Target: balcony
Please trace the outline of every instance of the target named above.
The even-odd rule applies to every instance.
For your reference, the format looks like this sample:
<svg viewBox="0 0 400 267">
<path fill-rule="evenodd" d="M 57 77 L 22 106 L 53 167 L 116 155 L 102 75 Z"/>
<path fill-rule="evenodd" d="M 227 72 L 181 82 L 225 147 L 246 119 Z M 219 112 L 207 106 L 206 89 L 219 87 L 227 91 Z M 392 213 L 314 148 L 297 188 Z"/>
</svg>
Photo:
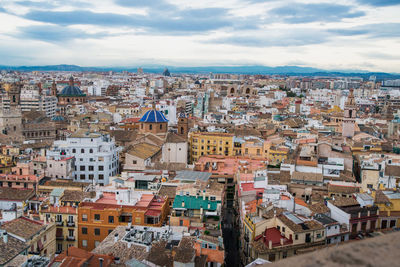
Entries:
<svg viewBox="0 0 400 267">
<path fill-rule="evenodd" d="M 54 223 L 58 226 L 63 226 L 64 224 L 64 222 L 62 221 L 57 221 Z"/>
<path fill-rule="evenodd" d="M 75 237 L 73 236 L 67 236 L 66 239 L 68 241 L 75 241 Z"/>
<path fill-rule="evenodd" d="M 64 240 L 64 237 L 62 236 L 56 236 L 56 240 Z"/>
<path fill-rule="evenodd" d="M 72 222 L 68 221 L 67 224 L 68 227 L 75 227 L 75 222 Z"/>
<path fill-rule="evenodd" d="M 248 234 L 245 234 L 244 236 L 244 240 L 247 242 L 249 242 L 249 238 Z"/>
</svg>

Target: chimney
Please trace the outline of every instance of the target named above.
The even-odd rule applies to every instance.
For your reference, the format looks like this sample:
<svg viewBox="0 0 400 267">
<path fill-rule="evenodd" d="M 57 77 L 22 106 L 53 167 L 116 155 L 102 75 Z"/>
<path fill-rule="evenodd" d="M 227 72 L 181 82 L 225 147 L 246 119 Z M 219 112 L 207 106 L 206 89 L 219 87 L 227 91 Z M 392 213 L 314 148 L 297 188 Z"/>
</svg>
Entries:
<svg viewBox="0 0 400 267">
<path fill-rule="evenodd" d="M 8 242 L 8 234 L 5 230 L 5 232 L 3 232 L 3 241 L 6 245 Z"/>
<path fill-rule="evenodd" d="M 99 266 L 102 267 L 103 267 L 103 263 L 104 259 L 103 258 L 99 258 Z"/>
</svg>

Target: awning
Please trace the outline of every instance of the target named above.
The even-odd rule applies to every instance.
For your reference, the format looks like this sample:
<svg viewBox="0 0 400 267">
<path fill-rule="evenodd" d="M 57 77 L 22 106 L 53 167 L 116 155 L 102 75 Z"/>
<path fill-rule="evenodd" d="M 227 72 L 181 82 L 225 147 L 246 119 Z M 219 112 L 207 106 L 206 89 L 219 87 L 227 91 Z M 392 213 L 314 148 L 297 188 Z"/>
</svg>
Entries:
<svg viewBox="0 0 400 267">
<path fill-rule="evenodd" d="M 161 212 L 160 210 L 147 210 L 145 214 L 145 216 L 158 217 L 160 216 Z"/>
</svg>

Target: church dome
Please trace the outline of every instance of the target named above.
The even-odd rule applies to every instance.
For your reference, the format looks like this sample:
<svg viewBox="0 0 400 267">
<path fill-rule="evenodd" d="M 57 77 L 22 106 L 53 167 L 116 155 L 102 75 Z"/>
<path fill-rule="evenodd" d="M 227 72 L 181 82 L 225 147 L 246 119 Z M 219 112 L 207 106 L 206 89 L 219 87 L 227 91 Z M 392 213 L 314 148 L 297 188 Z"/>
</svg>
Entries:
<svg viewBox="0 0 400 267">
<path fill-rule="evenodd" d="M 151 111 L 147 111 L 139 121 L 140 122 L 157 123 L 161 123 L 168 122 L 168 120 L 167 120 L 162 112 L 155 110 L 149 110 Z"/>
<path fill-rule="evenodd" d="M 65 87 L 64 88 L 59 95 L 62 96 L 85 96 L 85 94 L 81 91 L 79 87 L 74 85 L 74 81 L 72 76 L 71 76 L 69 81 L 69 85 Z"/>
<path fill-rule="evenodd" d="M 65 118 L 62 116 L 57 115 L 51 118 L 51 120 L 55 122 L 58 122 L 65 121 Z"/>
</svg>

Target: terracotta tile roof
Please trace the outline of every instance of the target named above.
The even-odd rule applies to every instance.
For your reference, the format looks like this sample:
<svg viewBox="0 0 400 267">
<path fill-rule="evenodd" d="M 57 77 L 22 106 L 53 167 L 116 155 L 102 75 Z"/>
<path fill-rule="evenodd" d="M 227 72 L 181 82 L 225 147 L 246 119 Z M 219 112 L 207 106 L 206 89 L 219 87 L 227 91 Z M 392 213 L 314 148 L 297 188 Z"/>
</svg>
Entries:
<svg viewBox="0 0 400 267">
<path fill-rule="evenodd" d="M 168 133 L 166 140 L 166 143 L 183 143 L 188 141 L 185 138 L 174 133 Z"/>
<path fill-rule="evenodd" d="M 8 200 L 21 201 L 25 201 L 29 199 L 34 196 L 34 191 L 30 189 L 21 189 L 4 187 L 0 187 L 0 200 Z"/>
<path fill-rule="evenodd" d="M 322 202 L 318 202 L 308 206 L 309 209 L 315 214 L 317 214 L 326 213 L 330 211 L 328 207 L 323 203 Z"/>
<path fill-rule="evenodd" d="M 8 236 L 8 242 L 4 243 L 2 236 L 0 239 L 0 265 L 2 266 L 10 261 L 20 254 L 22 251 L 28 247 L 25 243 L 26 242 L 20 241 L 20 240 L 9 235 Z"/>
<path fill-rule="evenodd" d="M 297 233 L 302 232 L 306 232 L 310 230 L 315 230 L 324 229 L 323 225 L 314 220 L 307 220 L 300 224 L 297 224 L 291 220 L 283 214 L 282 214 L 277 217 L 282 221 L 282 222 L 294 232 Z"/>
<path fill-rule="evenodd" d="M 347 194 L 356 193 L 360 192 L 360 188 L 359 187 L 351 186 L 337 185 L 329 183 L 328 186 L 328 192 L 331 193 L 343 193 Z"/>
<path fill-rule="evenodd" d="M 385 169 L 385 175 L 388 176 L 393 176 L 400 177 L 400 165 L 387 165 Z"/>
<path fill-rule="evenodd" d="M 350 206 L 359 205 L 359 204 L 356 199 L 352 198 L 342 197 L 335 197 L 335 199 L 334 200 L 330 200 L 330 202 L 334 205 L 338 207 L 343 207 Z"/>
<path fill-rule="evenodd" d="M 378 190 L 376 192 L 375 199 L 375 203 L 379 204 L 383 204 L 390 203 L 390 201 L 388 197 L 382 192 L 384 191 Z"/>
<path fill-rule="evenodd" d="M 84 267 L 82 266 L 91 267 L 95 267 L 100 266 L 100 258 L 104 259 L 103 260 L 103 267 L 107 267 L 112 266 L 114 261 L 114 257 L 109 255 L 90 252 L 74 247 L 69 247 L 67 252 L 62 253 L 53 260 L 53 262 L 60 262 L 59 267 Z"/>
<path fill-rule="evenodd" d="M 172 186 L 162 185 L 158 193 L 161 196 L 166 196 L 171 199 L 175 198 L 176 192 L 177 187 L 176 186 Z"/>
<path fill-rule="evenodd" d="M 194 242 L 193 238 L 189 237 L 183 237 L 179 243 L 178 247 L 175 250 L 176 253 L 173 260 L 182 263 L 187 263 L 194 262 L 194 259 L 196 255 L 196 251 L 194 247 Z"/>
<path fill-rule="evenodd" d="M 143 159 L 147 159 L 153 156 L 160 151 L 160 147 L 146 143 L 139 143 L 141 144 L 134 145 L 132 149 L 127 152 L 129 154 L 137 157 Z"/>
<path fill-rule="evenodd" d="M 161 266 L 169 267 L 173 267 L 173 259 L 172 254 L 170 250 L 166 249 L 167 242 L 165 240 L 154 243 L 153 244 L 148 255 L 147 254 L 146 260 L 154 264 Z"/>
<path fill-rule="evenodd" d="M 323 180 L 323 175 L 319 173 L 313 173 L 299 172 L 295 171 L 294 173 L 293 171 L 292 178 L 290 179 L 294 180 L 303 181 L 309 181 L 322 182 Z"/>
<path fill-rule="evenodd" d="M 1 226 L 1 229 L 6 230 L 6 231 L 22 238 L 26 240 L 30 239 L 37 234 L 43 229 L 47 227 L 40 222 L 29 219 L 25 217 L 20 217 L 18 218 L 13 220 L 5 223 Z"/>
<path fill-rule="evenodd" d="M 63 195 L 60 200 L 63 201 L 69 201 L 80 202 L 85 198 L 90 197 L 90 193 L 74 190 L 65 190 Z"/>
</svg>

